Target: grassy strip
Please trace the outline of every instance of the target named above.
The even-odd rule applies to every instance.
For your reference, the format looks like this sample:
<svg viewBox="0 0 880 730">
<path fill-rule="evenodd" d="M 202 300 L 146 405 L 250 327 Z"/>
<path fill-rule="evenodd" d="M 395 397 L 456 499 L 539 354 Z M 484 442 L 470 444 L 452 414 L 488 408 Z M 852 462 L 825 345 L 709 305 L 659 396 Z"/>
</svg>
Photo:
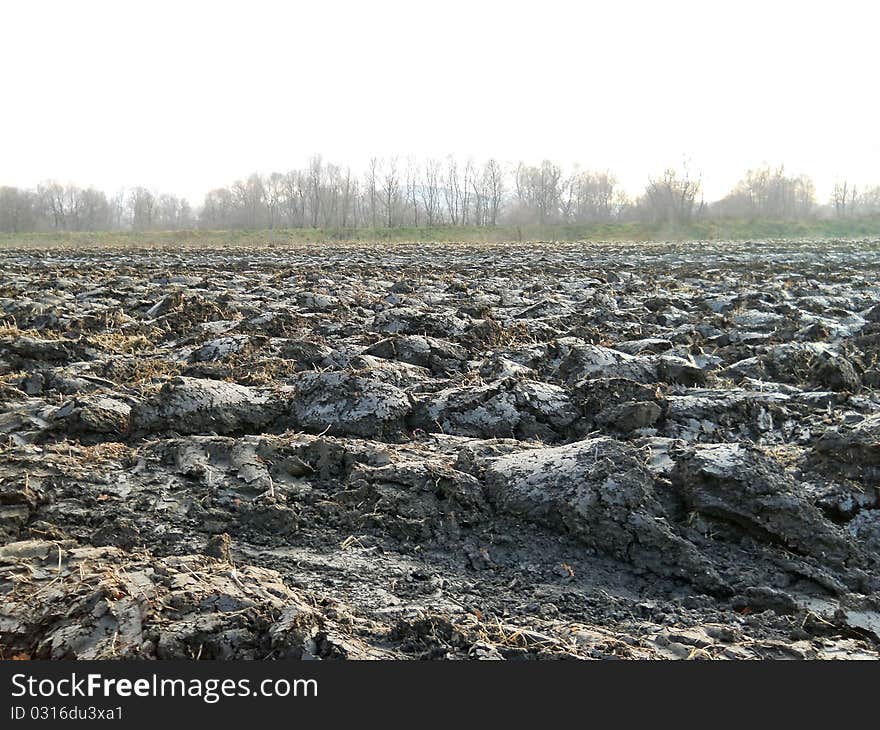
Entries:
<svg viewBox="0 0 880 730">
<path fill-rule="evenodd" d="M 450 226 L 342 229 L 314 229 L 145 231 L 0 233 L 0 247 L 85 247 L 104 246 L 129 247 L 223 247 L 298 244 L 316 244 L 336 242 L 368 243 L 379 242 L 487 243 L 539 241 L 668 241 L 781 239 L 804 239 L 880 237 L 880 219 L 832 220 L 793 222 L 759 221 L 697 221 L 681 228 L 641 223 L 624 223 L 514 226 L 508 225 L 491 228 Z"/>
</svg>

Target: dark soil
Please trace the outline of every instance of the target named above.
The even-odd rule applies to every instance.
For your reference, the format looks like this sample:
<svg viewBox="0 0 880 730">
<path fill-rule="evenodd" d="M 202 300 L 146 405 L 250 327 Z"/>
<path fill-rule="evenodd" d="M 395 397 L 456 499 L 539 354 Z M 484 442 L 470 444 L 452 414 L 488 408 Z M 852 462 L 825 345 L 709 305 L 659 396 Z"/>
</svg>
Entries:
<svg viewBox="0 0 880 730">
<path fill-rule="evenodd" d="M 880 242 L 829 243 L 432 245 L 354 246 L 240 250 L 5 250 L 0 279 L 0 648 L 3 658 L 409 658 L 444 659 L 647 658 L 877 658 L 880 641 Z"/>
</svg>

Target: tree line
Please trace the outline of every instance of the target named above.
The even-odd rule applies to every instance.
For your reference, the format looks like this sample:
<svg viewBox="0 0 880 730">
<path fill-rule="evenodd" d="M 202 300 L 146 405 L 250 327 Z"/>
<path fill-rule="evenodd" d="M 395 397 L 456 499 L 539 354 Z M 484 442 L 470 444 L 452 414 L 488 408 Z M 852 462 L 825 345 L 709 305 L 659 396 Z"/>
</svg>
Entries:
<svg viewBox="0 0 880 730">
<path fill-rule="evenodd" d="M 477 226 L 625 222 L 629 221 L 678 225 L 701 219 L 796 221 L 830 217 L 857 218 L 880 216 L 880 186 L 858 187 L 846 181 L 836 184 L 829 202 L 818 203 L 813 182 L 805 175 L 789 175 L 783 166 L 751 169 L 722 200 L 705 201 L 701 179 L 685 165 L 650 178 L 641 194 L 634 197 L 623 191 L 613 173 L 574 167 L 568 170 L 548 159 L 537 165 L 503 164 L 493 158 L 481 163 L 449 156 L 444 159 L 373 158 L 360 174 L 315 155 L 303 169 L 253 175 L 207 193 L 200 207 L 194 209 L 186 199 L 138 186 L 109 196 L 100 190 L 48 181 L 32 189 L 0 186 L 0 232 L 134 230 L 324 228 L 424 226 Z"/>
<path fill-rule="evenodd" d="M 31 190 L 8 186 L 0 187 L 0 232 L 63 231 L 146 230 L 171 230 L 193 228 L 198 224 L 198 217 L 186 200 L 173 195 L 159 194 L 142 186 L 120 191 L 112 196 L 92 187 L 84 188 L 71 184 L 63 185 L 54 181 L 48 181 Z"/>
</svg>

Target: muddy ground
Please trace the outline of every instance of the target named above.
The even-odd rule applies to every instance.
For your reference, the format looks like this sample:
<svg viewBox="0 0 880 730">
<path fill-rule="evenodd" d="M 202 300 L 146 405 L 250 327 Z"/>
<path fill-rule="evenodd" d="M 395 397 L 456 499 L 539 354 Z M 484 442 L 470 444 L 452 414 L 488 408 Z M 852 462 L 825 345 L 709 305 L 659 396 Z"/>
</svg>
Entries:
<svg viewBox="0 0 880 730">
<path fill-rule="evenodd" d="M 0 647 L 4 658 L 767 658 L 877 658 L 880 636 L 880 241 L 621 245 L 543 244 L 500 246 L 402 245 L 170 251 L 8 250 L 0 253 Z"/>
</svg>

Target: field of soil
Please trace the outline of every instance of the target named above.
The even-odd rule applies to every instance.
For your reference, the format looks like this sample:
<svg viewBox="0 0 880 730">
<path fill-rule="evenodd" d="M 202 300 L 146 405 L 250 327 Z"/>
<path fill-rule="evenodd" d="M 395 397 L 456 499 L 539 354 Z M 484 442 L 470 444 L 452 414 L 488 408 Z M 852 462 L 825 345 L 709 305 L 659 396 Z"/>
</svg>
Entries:
<svg viewBox="0 0 880 730">
<path fill-rule="evenodd" d="M 317 658 L 522 659 L 589 658 L 877 658 L 880 649 L 880 241 L 652 244 L 352 245 L 195 249 L 5 249 L 0 258 L 0 658 Z"/>
</svg>

